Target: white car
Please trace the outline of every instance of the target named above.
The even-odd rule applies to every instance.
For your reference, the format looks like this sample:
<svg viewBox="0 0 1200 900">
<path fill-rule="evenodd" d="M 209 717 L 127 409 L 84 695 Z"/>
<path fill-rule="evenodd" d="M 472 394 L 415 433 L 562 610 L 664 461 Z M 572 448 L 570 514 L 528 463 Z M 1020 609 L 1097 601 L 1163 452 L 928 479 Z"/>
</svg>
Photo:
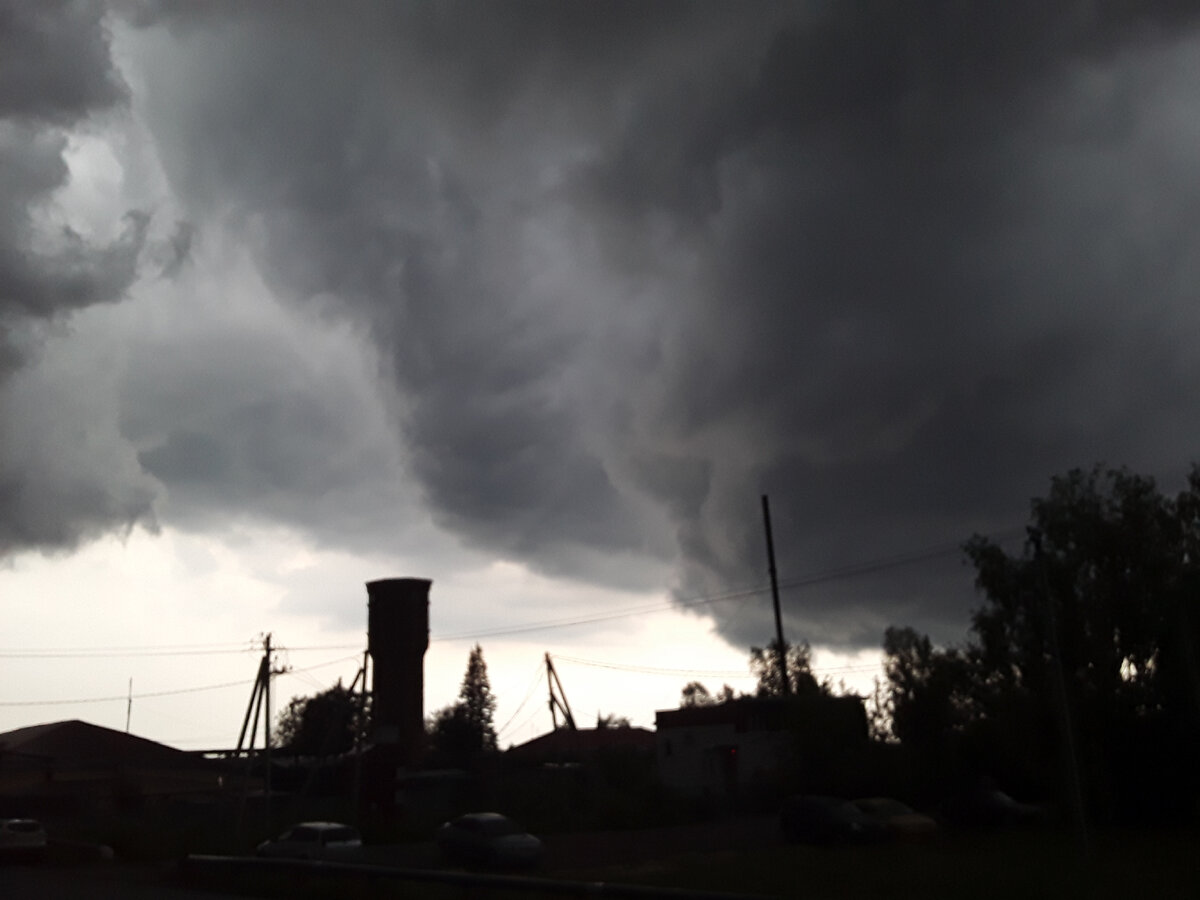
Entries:
<svg viewBox="0 0 1200 900">
<path fill-rule="evenodd" d="M 443 856 L 450 861 L 471 864 L 509 867 L 532 866 L 540 862 L 543 852 L 542 842 L 506 816 L 492 812 L 478 812 L 464 815 L 441 825 L 434 836 Z"/>
<path fill-rule="evenodd" d="M 262 842 L 255 851 L 258 857 L 309 860 L 353 860 L 359 858 L 362 852 L 362 842 L 360 833 L 351 826 L 333 822 L 316 821 L 296 824 L 276 838 Z"/>
<path fill-rule="evenodd" d="M 44 856 L 48 844 L 46 832 L 39 821 L 27 818 L 2 818 L 0 822 L 0 858 L 25 858 L 38 859 Z"/>
</svg>

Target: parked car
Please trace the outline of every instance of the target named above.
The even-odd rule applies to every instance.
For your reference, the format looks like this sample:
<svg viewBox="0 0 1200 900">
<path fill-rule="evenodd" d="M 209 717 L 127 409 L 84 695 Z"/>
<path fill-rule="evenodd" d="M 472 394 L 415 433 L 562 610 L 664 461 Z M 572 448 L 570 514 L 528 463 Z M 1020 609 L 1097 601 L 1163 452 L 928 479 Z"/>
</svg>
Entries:
<svg viewBox="0 0 1200 900">
<path fill-rule="evenodd" d="M 1006 793 L 986 783 L 975 789 L 951 798 L 941 808 L 941 815 L 952 826 L 968 829 L 1007 829 L 1033 826 L 1046 821 L 1046 811 L 1043 807 L 1018 801 Z"/>
<path fill-rule="evenodd" d="M 442 824 L 436 831 L 435 840 L 442 855 L 447 861 L 478 865 L 505 867 L 534 866 L 540 861 L 543 854 L 542 842 L 508 817 L 494 812 L 479 812 L 466 814 Z"/>
<path fill-rule="evenodd" d="M 260 857 L 308 860 L 352 860 L 361 856 L 362 842 L 359 832 L 350 826 L 339 823 L 318 821 L 300 823 L 293 826 L 276 838 L 265 841 L 257 846 L 256 855 Z"/>
<path fill-rule="evenodd" d="M 2 818 L 0 822 L 0 859 L 21 859 L 36 860 L 42 858 L 45 854 L 48 842 L 46 833 L 41 823 L 35 819 L 25 818 Z"/>
<path fill-rule="evenodd" d="M 780 814 L 781 829 L 786 841 L 818 844 L 839 843 L 870 843 L 884 840 L 888 835 L 887 827 L 860 811 L 854 804 L 843 799 L 818 795 L 796 795 L 784 801 Z"/>
<path fill-rule="evenodd" d="M 932 817 L 916 811 L 902 802 L 893 798 L 883 797 L 859 798 L 852 803 L 867 816 L 885 827 L 891 836 L 903 839 L 915 839 L 927 837 L 937 832 L 939 826 Z"/>
</svg>

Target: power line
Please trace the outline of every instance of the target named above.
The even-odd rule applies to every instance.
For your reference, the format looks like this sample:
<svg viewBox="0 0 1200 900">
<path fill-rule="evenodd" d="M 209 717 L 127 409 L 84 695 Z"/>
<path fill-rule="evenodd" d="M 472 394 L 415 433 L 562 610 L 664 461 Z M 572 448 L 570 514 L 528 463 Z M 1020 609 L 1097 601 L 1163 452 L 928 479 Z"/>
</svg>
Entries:
<svg viewBox="0 0 1200 900">
<path fill-rule="evenodd" d="M 130 699 L 130 694 L 126 694 L 101 697 L 49 700 L 25 701 L 0 701 L 0 707 L 50 706 L 123 701 Z M 133 694 L 132 699 L 136 700 L 201 692 L 245 685 L 253 683 L 255 679 L 239 680 L 206 685 L 152 692 Z M 357 656 L 348 656 L 284 673 L 284 674 L 303 673 L 317 669 L 357 659 Z"/>
<path fill-rule="evenodd" d="M 596 615 L 545 621 L 481 631 L 431 636 L 431 642 L 466 640 L 488 637 L 506 636 L 589 624 L 734 600 L 743 600 L 770 591 L 769 584 L 729 591 L 725 593 L 632 608 Z M 851 564 L 780 582 L 780 587 L 784 589 L 802 588 L 914 564 L 962 552 L 962 541 L 937 545 L 920 550 L 855 564 Z M 985 536 L 996 541 L 1007 541 L 1024 534 L 1024 527 L 1008 529 Z"/>
<path fill-rule="evenodd" d="M 0 653 L 7 652 L 64 652 L 87 651 L 155 651 L 199 649 L 242 648 L 256 650 L 261 648 L 252 641 L 245 641 L 233 642 L 225 642 L 174 644 L 132 645 L 108 645 L 92 646 L 0 648 Z"/>
<path fill-rule="evenodd" d="M 486 631 L 465 633 L 431 637 L 431 641 L 445 641 L 464 640 L 485 637 L 502 636 L 588 624 L 656 612 L 669 611 L 681 608 L 734 600 L 743 600 L 760 593 L 764 592 L 767 588 L 751 588 L 718 595 L 696 598 L 688 600 L 666 602 L 608 613 L 576 618 L 544 621 Z"/>
<path fill-rule="evenodd" d="M 101 697 L 29 701 L 0 701 L 0 706 L 9 707 L 43 706 L 69 705 L 121 701 L 128 701 L 130 694 Z M 208 685 L 164 691 L 143 693 L 131 695 L 134 700 L 140 699 L 206 691 L 244 685 L 252 683 L 253 679 L 240 680 Z"/>
<path fill-rule="evenodd" d="M 553 654 L 554 659 L 593 667 L 647 674 L 654 674 L 676 676 L 699 676 L 729 678 L 747 678 L 753 676 L 747 671 L 684 669 L 678 669 L 643 666 L 631 664 L 613 663 L 585 659 L 557 654 Z"/>
<path fill-rule="evenodd" d="M 769 585 L 728 591 L 724 593 L 629 608 L 607 613 L 551 620 L 489 630 L 432 636 L 431 641 L 441 642 L 514 635 L 596 623 L 729 601 L 742 601 L 766 592 Z M 197 644 L 56 648 L 0 649 L 0 657 L 9 659 L 137 657 L 258 653 L 258 645 L 249 643 Z M 961 541 L 907 553 L 840 567 L 780 582 L 783 589 L 802 588 L 900 567 L 961 552 Z M 107 702 L 113 699 L 128 699 L 127 695 L 116 698 L 97 698 L 75 701 L 0 701 L 0 705 L 44 705 L 79 702 Z M 278 648 L 294 652 L 329 650 L 358 649 L 358 645 L 313 645 Z M 1009 529 L 986 536 L 997 541 L 1006 541 L 1025 534 L 1024 527 Z M 671 674 L 703 674 L 702 670 L 679 670 Z M 713 677 L 736 677 L 717 672 Z M 224 685 L 199 688 L 207 691 Z"/>
<path fill-rule="evenodd" d="M 511 635 L 583 625 L 653 613 L 737 600 L 741 601 L 768 592 L 769 584 L 732 590 L 724 593 L 638 606 L 602 614 L 547 620 L 488 630 L 431 636 L 433 643 Z M 84 658 L 239 654 L 260 652 L 257 643 L 236 643 L 46 648 L 0 648 L 0 658 Z M 782 589 L 802 588 L 914 564 L 961 552 L 962 542 L 937 545 L 921 550 L 834 568 L 779 582 Z M 296 652 L 358 649 L 361 644 L 282 646 L 277 649 Z M 998 532 L 985 536 L 996 541 L 1007 541 L 1025 535 L 1024 526 Z"/>
<path fill-rule="evenodd" d="M 57 651 L 52 652 L 40 651 L 0 651 L 0 658 L 17 659 L 25 658 L 32 659 L 43 659 L 66 658 L 77 659 L 100 658 L 137 658 L 148 657 L 206 655 L 239 654 L 260 652 L 254 648 L 248 647 L 243 649 L 209 650 L 157 650 L 137 651 L 125 650 L 121 651 L 97 650 Z"/>
<path fill-rule="evenodd" d="M 164 656 L 209 655 L 261 653 L 261 647 L 248 644 L 232 648 L 228 645 L 208 645 L 212 649 L 196 649 L 207 645 L 181 645 L 174 647 L 170 645 L 133 647 L 93 647 L 26 649 L 0 649 L 0 658 L 18 659 L 23 658 L 130 658 Z M 361 645 L 345 644 L 337 645 L 282 646 L 276 649 L 294 652 L 355 649 Z"/>
<path fill-rule="evenodd" d="M 697 676 L 719 678 L 753 678 L 753 674 L 747 671 L 688 669 L 682 669 L 655 667 L 632 664 L 614 663 L 562 655 L 553 654 L 554 659 L 593 667 L 655 675 L 677 676 Z M 876 671 L 881 667 L 877 664 L 868 664 L 862 663 L 836 666 L 813 667 L 809 670 L 815 675 L 834 674 L 851 674 L 860 672 Z"/>
<path fill-rule="evenodd" d="M 324 645 L 293 646 L 283 645 L 275 648 L 282 651 L 296 652 L 309 651 L 340 650 L 357 650 L 361 651 L 364 648 L 362 643 L 356 644 Z"/>
<path fill-rule="evenodd" d="M 843 566 L 806 576 L 781 582 L 780 586 L 786 588 L 806 587 L 830 581 L 840 580 L 900 567 L 960 553 L 962 552 L 962 542 L 955 542 L 931 547 L 870 561 Z M 1003 542 L 1025 534 L 1023 527 L 998 532 L 988 536 L 992 540 Z"/>
<path fill-rule="evenodd" d="M 534 678 L 523 699 L 506 722 L 497 730 L 497 736 L 502 735 L 533 695 L 537 687 L 540 685 L 544 672 L 540 660 L 535 670 Z"/>
<path fill-rule="evenodd" d="M 513 728 L 511 733 L 515 734 L 519 734 L 521 730 L 531 722 L 538 715 L 540 711 L 534 708 L 517 726 Z"/>
</svg>

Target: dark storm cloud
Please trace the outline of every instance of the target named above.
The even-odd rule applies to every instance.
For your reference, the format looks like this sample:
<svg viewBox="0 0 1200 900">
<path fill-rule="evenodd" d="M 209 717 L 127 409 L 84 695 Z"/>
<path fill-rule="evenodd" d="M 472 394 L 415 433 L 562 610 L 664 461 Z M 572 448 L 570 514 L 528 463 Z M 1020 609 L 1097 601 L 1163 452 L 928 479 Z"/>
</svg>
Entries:
<svg viewBox="0 0 1200 900">
<path fill-rule="evenodd" d="M 680 560 L 678 590 L 701 595 L 764 580 L 759 493 L 771 493 L 782 575 L 795 578 L 1018 526 L 1052 473 L 1099 459 L 1177 478 L 1193 456 L 1200 415 L 1194 408 L 1197 246 L 1195 15 L 1186 3 L 1020 3 L 995 6 L 896 2 L 865 4 L 551 4 L 275 5 L 143 8 L 147 109 L 169 179 L 193 211 L 245 230 L 280 297 L 337 307 L 369 327 L 397 390 L 397 418 L 412 470 L 439 521 L 474 543 L 556 573 L 608 579 L 640 557 Z M 787 593 L 791 627 L 814 642 L 875 643 L 884 623 L 905 620 L 954 638 L 972 602 L 969 574 L 954 554 Z M 224 478 L 201 433 L 176 432 L 146 461 L 164 477 Z M 771 632 L 765 615 L 715 611 L 727 636 L 739 642 L 762 641 Z"/>
<path fill-rule="evenodd" d="M 112 67 L 104 21 L 105 10 L 102 4 L 85 0 L 43 0 L 34 4 L 17 0 L 5 0 L 0 6 L 0 116 L 25 118 L 30 120 L 70 123 L 96 109 L 111 105 L 126 96 L 124 84 Z"/>
<path fill-rule="evenodd" d="M 121 389 L 120 430 L 137 449 L 140 466 L 170 490 L 161 510 L 170 524 L 194 531 L 227 531 L 233 523 L 250 520 L 291 523 L 335 536 L 336 546 L 377 551 L 382 541 L 397 542 L 414 503 L 399 487 L 401 464 L 387 429 L 386 415 L 363 384 L 362 367 L 344 362 L 358 344 L 341 330 L 312 323 L 280 325 L 281 316 L 242 322 L 233 334 L 217 313 L 196 302 L 188 333 L 146 334 L 129 339 L 127 374 Z"/>
<path fill-rule="evenodd" d="M 1171 90 L 1171 41 L 1142 43 L 1139 17 L 1049 17 L 1032 30 L 1005 22 L 937 22 L 934 30 L 879 14 L 868 21 L 779 37 L 739 108 L 752 110 L 726 136 L 721 159 L 747 189 L 720 212 L 733 226 L 714 271 L 718 285 L 688 342 L 697 352 L 680 370 L 674 428 L 697 437 L 726 421 L 743 422 L 745 447 L 768 458 L 754 474 L 793 523 L 785 569 L 801 575 L 1021 522 L 1028 498 L 1057 471 L 1103 457 L 1179 478 L 1194 451 L 1195 414 L 1185 398 L 1196 372 L 1194 355 L 1180 336 L 1195 325 L 1187 274 L 1195 270 L 1196 182 L 1184 135 L 1168 137 L 1151 105 Z M 878 622 L 861 607 L 895 611 L 948 637 L 961 628 L 969 578 L 933 564 L 798 592 L 793 612 L 805 635 L 868 642 Z M 701 528 L 690 555 L 697 589 L 712 588 L 762 552 L 762 535 L 744 495 L 723 503 L 719 517 L 740 518 L 739 529 Z M 748 641 L 755 634 L 742 621 L 730 626 Z M 751 298 L 731 317 L 730 301 Z"/>
<path fill-rule="evenodd" d="M 69 548 L 84 538 L 148 519 L 153 492 L 115 447 L 119 442 L 98 408 L 63 400 L 60 388 L 18 372 L 36 357 L 47 329 L 74 311 L 120 299 L 136 276 L 138 256 L 145 238 L 149 217 L 139 212 L 126 213 L 116 239 L 98 245 L 67 225 L 54 225 L 54 195 L 70 178 L 67 163 L 68 129 L 123 100 L 126 91 L 112 64 L 102 4 L 85 2 L 0 2 L 0 400 L 4 437 L 0 447 L 0 556 L 29 547 Z M 90 392 L 89 384 L 75 392 L 82 397 Z"/>
</svg>

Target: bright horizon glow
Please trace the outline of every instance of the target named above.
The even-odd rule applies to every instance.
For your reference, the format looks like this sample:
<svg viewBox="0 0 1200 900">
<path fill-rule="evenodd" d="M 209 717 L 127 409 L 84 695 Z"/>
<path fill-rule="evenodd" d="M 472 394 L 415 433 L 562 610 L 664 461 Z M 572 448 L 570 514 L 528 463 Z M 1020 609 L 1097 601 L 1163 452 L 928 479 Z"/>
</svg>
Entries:
<svg viewBox="0 0 1200 900">
<path fill-rule="evenodd" d="M 366 581 L 389 577 L 429 577 L 413 564 L 397 561 L 391 573 L 381 560 L 316 550 L 277 528 L 242 527 L 225 542 L 170 529 L 96 541 L 65 557 L 21 554 L 0 570 L 0 590 L 8 600 L 0 617 L 6 639 L 0 649 L 0 731 L 76 718 L 109 728 L 131 732 L 182 749 L 233 748 L 245 714 L 266 633 L 272 633 L 276 666 L 287 670 L 273 679 L 272 721 L 293 696 L 306 696 L 355 679 L 366 643 Z M 543 578 L 512 562 L 498 562 L 448 578 L 434 577 L 431 592 L 431 643 L 424 659 L 426 716 L 456 700 L 471 646 L 481 644 L 497 706 L 495 722 L 503 749 L 551 730 L 543 654 L 550 652 L 578 725 L 591 728 L 598 714 L 627 716 L 635 726 L 653 728 L 655 710 L 676 708 L 684 684 L 697 679 L 715 693 L 725 682 L 741 693 L 754 690 L 747 663 L 749 651 L 727 645 L 703 616 L 670 607 L 666 594 L 625 594 Z M 869 693 L 880 656 L 874 650 L 848 656 L 814 648 L 815 672 L 860 693 Z M 296 574 L 339 587 L 324 609 L 317 598 L 296 594 Z M 479 608 L 478 596 L 490 597 L 489 607 L 519 609 L 521 618 L 491 625 Z M 572 596 L 554 616 L 553 597 Z M 80 639 L 79 622 L 86 619 L 86 641 Z M 349 625 L 357 612 L 362 626 Z"/>
</svg>

